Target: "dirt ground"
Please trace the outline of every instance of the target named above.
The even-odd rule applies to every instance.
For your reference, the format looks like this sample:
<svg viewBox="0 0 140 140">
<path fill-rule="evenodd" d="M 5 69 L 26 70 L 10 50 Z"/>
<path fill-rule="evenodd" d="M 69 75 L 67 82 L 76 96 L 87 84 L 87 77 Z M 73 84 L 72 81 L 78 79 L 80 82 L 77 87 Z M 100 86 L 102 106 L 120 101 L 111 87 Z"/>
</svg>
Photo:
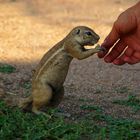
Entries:
<svg viewBox="0 0 140 140">
<path fill-rule="evenodd" d="M 45 0 L 0 0 L 0 63 L 6 63 L 11 64 L 17 68 L 16 72 L 11 74 L 4 74 L 0 73 L 0 78 L 6 91 L 16 93 L 16 95 L 21 96 L 26 95 L 27 91 L 20 85 L 31 80 L 31 70 L 34 69 L 37 64 L 45 52 L 64 37 L 73 27 L 80 25 L 85 25 L 91 27 L 101 36 L 100 43 L 102 42 L 109 32 L 113 24 L 113 22 L 121 12 L 137 2 L 139 0 L 81 0 L 60 0 L 53 0 L 49 1 Z M 139 86 L 140 80 L 140 64 L 130 66 L 132 65 L 116 66 L 111 64 L 107 64 L 96 56 L 93 56 L 82 61 L 74 60 L 71 64 L 70 69 L 65 84 L 65 97 L 60 106 L 61 109 L 72 114 L 81 114 L 79 107 L 79 98 L 93 99 L 92 104 L 101 106 L 104 110 L 105 113 L 120 117 L 126 117 L 140 119 L 140 111 L 135 114 L 132 114 L 129 107 L 122 106 L 113 104 L 112 101 L 118 99 L 125 99 L 129 95 L 128 90 L 138 97 L 140 97 L 140 90 Z M 115 92 L 119 89 L 124 87 L 127 88 L 126 93 Z"/>
</svg>

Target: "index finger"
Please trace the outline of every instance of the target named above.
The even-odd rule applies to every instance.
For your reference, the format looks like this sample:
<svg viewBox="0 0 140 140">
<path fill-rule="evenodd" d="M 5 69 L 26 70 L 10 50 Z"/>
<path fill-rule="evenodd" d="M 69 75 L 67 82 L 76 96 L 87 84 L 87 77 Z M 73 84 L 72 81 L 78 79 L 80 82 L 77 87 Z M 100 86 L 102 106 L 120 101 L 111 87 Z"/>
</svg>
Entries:
<svg viewBox="0 0 140 140">
<path fill-rule="evenodd" d="M 102 45 L 101 46 L 105 48 L 106 48 L 107 51 L 105 52 L 99 52 L 98 55 L 99 58 L 103 58 L 108 52 L 113 45 L 119 40 L 120 36 L 117 30 L 116 26 L 115 22 L 111 31 L 104 41 Z"/>
</svg>

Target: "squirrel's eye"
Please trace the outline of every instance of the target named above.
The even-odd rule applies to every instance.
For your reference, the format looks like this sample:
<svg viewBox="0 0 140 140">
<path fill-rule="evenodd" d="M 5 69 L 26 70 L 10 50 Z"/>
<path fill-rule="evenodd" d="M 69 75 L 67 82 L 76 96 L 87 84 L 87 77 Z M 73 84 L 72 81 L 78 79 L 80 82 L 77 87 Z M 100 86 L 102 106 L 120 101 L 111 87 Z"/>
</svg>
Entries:
<svg viewBox="0 0 140 140">
<path fill-rule="evenodd" d="M 88 31 L 84 33 L 88 35 L 90 36 L 93 34 L 89 31 Z"/>
</svg>

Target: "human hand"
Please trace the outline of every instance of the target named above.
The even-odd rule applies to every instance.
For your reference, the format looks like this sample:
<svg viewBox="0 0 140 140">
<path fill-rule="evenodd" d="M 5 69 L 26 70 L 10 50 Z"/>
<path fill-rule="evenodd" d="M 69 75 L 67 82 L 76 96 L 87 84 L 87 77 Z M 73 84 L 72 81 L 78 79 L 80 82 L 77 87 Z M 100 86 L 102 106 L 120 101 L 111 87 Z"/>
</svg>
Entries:
<svg viewBox="0 0 140 140">
<path fill-rule="evenodd" d="M 99 58 L 103 58 L 104 57 L 105 62 L 109 63 L 113 63 L 117 65 L 122 65 L 126 63 L 130 64 L 134 64 L 140 62 L 140 2 L 123 12 L 114 23 L 113 27 L 111 31 L 107 37 L 102 45 L 102 46 L 106 48 L 107 51 L 104 53 L 102 52 L 98 53 Z"/>
</svg>

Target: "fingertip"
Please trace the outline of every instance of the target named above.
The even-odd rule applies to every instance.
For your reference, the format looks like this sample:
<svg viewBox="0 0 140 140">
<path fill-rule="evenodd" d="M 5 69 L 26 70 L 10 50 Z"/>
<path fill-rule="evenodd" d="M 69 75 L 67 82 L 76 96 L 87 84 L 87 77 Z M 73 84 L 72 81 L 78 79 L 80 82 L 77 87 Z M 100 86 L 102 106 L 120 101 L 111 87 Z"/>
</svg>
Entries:
<svg viewBox="0 0 140 140">
<path fill-rule="evenodd" d="M 119 65 L 119 62 L 117 61 L 113 61 L 114 66 L 115 65 Z"/>
<path fill-rule="evenodd" d="M 124 65 L 126 62 L 122 60 L 118 59 L 117 59 L 113 61 L 113 64 L 116 65 Z"/>
<path fill-rule="evenodd" d="M 108 51 L 105 46 L 101 44 L 101 46 L 102 50 L 98 53 L 98 57 L 101 58 L 103 58 L 108 52 Z"/>
<path fill-rule="evenodd" d="M 124 57 L 124 61 L 126 62 L 130 61 L 130 58 L 128 57 Z"/>
<path fill-rule="evenodd" d="M 106 54 L 105 52 L 99 52 L 98 55 L 99 58 L 103 58 Z"/>
<path fill-rule="evenodd" d="M 132 65 L 133 64 L 135 64 L 139 62 L 139 59 L 137 59 L 134 57 L 125 57 L 124 60 L 125 62 Z"/>
<path fill-rule="evenodd" d="M 105 59 L 104 57 L 104 61 L 107 63 L 111 63 L 112 61 L 110 57 L 106 57 Z"/>
</svg>

